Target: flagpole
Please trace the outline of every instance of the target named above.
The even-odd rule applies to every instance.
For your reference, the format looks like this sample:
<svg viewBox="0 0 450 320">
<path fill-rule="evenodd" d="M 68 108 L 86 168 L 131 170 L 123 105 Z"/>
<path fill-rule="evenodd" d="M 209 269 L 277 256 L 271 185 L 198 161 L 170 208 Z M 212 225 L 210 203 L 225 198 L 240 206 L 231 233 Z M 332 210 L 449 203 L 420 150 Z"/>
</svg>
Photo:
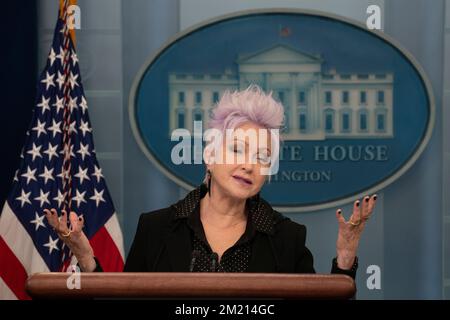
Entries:
<svg viewBox="0 0 450 320">
<path fill-rule="evenodd" d="M 64 156 L 62 168 L 63 168 L 62 180 L 64 199 L 63 209 L 66 211 L 69 217 L 72 209 L 72 175 L 71 156 L 72 150 L 70 125 L 71 123 L 71 112 L 69 104 L 70 94 L 70 81 L 69 77 L 70 63 L 70 55 L 69 48 L 71 37 L 68 26 L 68 12 L 69 0 L 63 0 L 63 6 L 59 8 L 62 15 L 63 25 L 63 45 L 64 61 L 62 66 L 64 75 L 63 106 L 64 104 L 63 115 L 63 148 Z M 62 265 L 62 270 L 64 272 L 68 265 L 65 260 L 70 261 L 72 254 L 70 251 L 67 258 L 65 255 L 65 250 L 61 250 L 62 255 L 61 259 Z"/>
<path fill-rule="evenodd" d="M 69 214 L 71 210 L 72 179 L 71 170 L 71 151 L 70 118 L 70 112 L 68 103 L 70 96 L 70 87 L 69 74 L 70 66 L 69 40 L 70 42 L 69 30 L 67 21 L 68 17 L 68 12 L 69 0 L 64 0 L 61 13 L 63 18 L 63 44 L 64 60 L 63 64 L 64 80 L 64 96 L 63 101 L 64 105 L 63 122 L 63 147 L 64 153 L 63 168 L 64 172 L 63 176 L 64 204 L 64 210 Z"/>
</svg>

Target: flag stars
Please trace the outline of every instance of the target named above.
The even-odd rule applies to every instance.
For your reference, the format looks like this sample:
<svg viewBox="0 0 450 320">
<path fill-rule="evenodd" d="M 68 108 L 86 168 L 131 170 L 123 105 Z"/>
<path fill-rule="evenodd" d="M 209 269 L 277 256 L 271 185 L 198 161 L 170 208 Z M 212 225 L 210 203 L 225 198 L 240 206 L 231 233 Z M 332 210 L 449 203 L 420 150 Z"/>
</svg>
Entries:
<svg viewBox="0 0 450 320">
<path fill-rule="evenodd" d="M 58 202 L 58 207 L 61 207 L 61 205 L 64 201 L 65 198 L 64 193 L 63 195 L 59 189 L 58 190 L 58 195 L 52 199 Z"/>
<path fill-rule="evenodd" d="M 80 194 L 79 190 L 76 190 L 76 196 L 71 199 L 77 203 L 77 207 L 80 207 L 80 204 L 84 202 L 85 204 L 86 202 L 86 201 L 84 197 L 85 197 L 86 191 L 85 191 L 81 193 Z"/>
<path fill-rule="evenodd" d="M 63 98 L 59 98 L 59 96 L 56 96 L 56 100 L 54 104 L 52 106 L 56 107 L 56 113 L 59 113 L 60 110 L 64 109 L 64 100 Z"/>
<path fill-rule="evenodd" d="M 41 157 L 42 159 L 42 155 L 40 154 L 40 150 L 42 146 L 36 146 L 34 142 L 32 148 L 32 149 L 28 151 L 27 150 L 27 154 L 33 155 L 32 156 L 32 161 L 34 161 L 36 157 Z"/>
<path fill-rule="evenodd" d="M 78 151 L 76 152 L 79 153 L 81 155 L 83 162 L 86 155 L 90 155 L 90 152 L 88 151 L 89 147 L 89 144 L 83 145 L 82 141 L 81 143 L 80 141 L 80 147 Z"/>
<path fill-rule="evenodd" d="M 82 170 L 81 166 L 79 166 L 78 171 L 78 173 L 74 175 L 76 177 L 80 179 L 80 184 L 82 184 L 84 180 L 84 179 L 89 180 L 91 180 L 90 179 L 87 174 L 88 168 Z"/>
<path fill-rule="evenodd" d="M 75 119 L 71 124 L 70 122 L 69 130 L 69 134 L 74 133 L 76 134 L 77 132 L 76 127 L 75 129 L 76 123 Z"/>
<path fill-rule="evenodd" d="M 47 150 L 43 151 L 43 153 L 47 154 L 49 161 L 51 161 L 53 156 L 57 158 L 58 157 L 59 157 L 56 151 L 57 149 L 57 145 L 53 146 L 49 141 Z"/>
<path fill-rule="evenodd" d="M 86 132 L 92 132 L 92 128 L 89 127 L 88 124 L 89 126 L 88 122 L 84 122 L 81 118 L 81 125 L 79 126 L 79 130 L 81 130 L 83 134 L 83 137 L 85 137 Z"/>
<path fill-rule="evenodd" d="M 50 75 L 49 72 L 46 71 L 46 78 L 42 80 L 41 79 L 41 83 L 45 83 L 46 87 L 46 90 L 48 90 L 50 86 L 55 86 L 53 79 L 54 78 L 54 74 Z"/>
<path fill-rule="evenodd" d="M 64 60 L 66 53 L 64 49 L 60 46 L 60 50 L 58 56 L 57 54 L 56 58 L 60 59 L 60 64 L 63 65 Z"/>
<path fill-rule="evenodd" d="M 94 195 L 90 197 L 90 199 L 95 201 L 96 203 L 96 207 L 98 207 L 100 202 L 106 202 L 103 197 L 104 190 L 101 190 L 99 193 L 94 187 Z"/>
<path fill-rule="evenodd" d="M 64 183 L 64 180 L 68 180 L 70 175 L 68 174 L 70 173 L 62 168 L 61 171 L 61 173 L 56 176 L 60 178 L 61 178 Z"/>
<path fill-rule="evenodd" d="M 48 247 L 49 249 L 49 253 L 50 255 L 53 251 L 54 250 L 59 250 L 58 246 L 57 248 L 57 243 L 59 240 L 57 237 L 54 241 L 50 235 L 49 238 L 49 242 L 43 245 L 44 247 Z"/>
<path fill-rule="evenodd" d="M 16 198 L 17 201 L 18 199 L 21 203 L 21 207 L 23 208 L 24 204 L 27 203 L 31 205 L 31 200 L 30 202 L 29 197 L 31 193 L 31 191 L 27 193 L 24 192 L 24 190 L 21 191 L 21 196 Z"/>
<path fill-rule="evenodd" d="M 48 130 L 53 132 L 53 138 L 55 137 L 57 133 L 61 133 L 61 131 L 60 127 L 61 121 L 57 122 L 53 119 L 52 122 L 52 126 L 48 127 L 47 131 Z"/>
<path fill-rule="evenodd" d="M 50 53 L 48 57 L 50 61 L 50 66 L 51 68 L 56 58 L 55 52 L 54 51 L 52 46 Z"/>
<path fill-rule="evenodd" d="M 95 164 L 94 167 L 94 172 L 95 173 L 91 174 L 97 178 L 97 183 L 99 182 L 102 177 L 105 177 L 102 174 L 102 169 L 98 167 Z"/>
<path fill-rule="evenodd" d="M 79 61 L 76 53 L 72 50 L 72 51 L 71 57 L 72 61 L 74 67 L 78 62 Z"/>
<path fill-rule="evenodd" d="M 31 180 L 37 181 L 37 178 L 36 180 L 35 175 L 36 169 L 32 170 L 31 169 L 29 165 L 27 168 L 27 172 L 21 175 L 21 176 L 26 178 L 27 180 L 27 186 Z"/>
<path fill-rule="evenodd" d="M 51 46 L 47 56 L 46 67 L 37 80 L 39 92 L 36 97 L 33 110 L 34 121 L 27 133 L 29 141 L 22 150 L 21 155 L 25 162 L 21 168 L 15 172 L 14 181 L 15 190 L 11 198 L 15 207 L 24 214 L 28 212 L 28 218 L 25 225 L 29 231 L 35 228 L 35 236 L 45 232 L 44 237 L 33 239 L 39 242 L 39 250 L 44 252 L 48 258 L 65 258 L 69 249 L 53 231 L 47 222 L 45 215 L 41 210 L 52 206 L 59 210 L 69 203 L 73 203 L 74 210 L 83 211 L 84 207 L 95 210 L 95 206 L 100 209 L 110 202 L 110 196 L 102 180 L 104 177 L 95 157 L 95 151 L 89 135 L 94 131 L 87 117 L 88 105 L 82 89 L 81 76 L 78 69 L 79 59 L 74 49 L 57 45 Z M 61 43 L 63 38 L 58 32 L 62 24 L 60 20 L 56 32 L 55 43 Z M 99 212 L 105 214 L 111 214 L 109 212 Z M 61 140 L 63 135 L 67 139 Z M 62 114 L 67 117 L 61 118 Z"/>
<path fill-rule="evenodd" d="M 64 145 L 64 146 L 60 153 L 65 156 L 66 154 L 70 154 L 70 157 L 74 157 L 75 159 L 75 155 L 73 151 L 73 145 L 70 145 L 70 148 L 68 145 Z"/>
<path fill-rule="evenodd" d="M 79 86 L 78 82 L 75 80 L 77 79 L 79 75 L 78 74 L 74 75 L 71 70 L 69 77 L 69 82 L 72 90 L 73 90 L 75 86 Z"/>
<path fill-rule="evenodd" d="M 83 116 L 85 112 L 88 108 L 87 102 L 84 96 L 81 96 L 81 103 L 79 105 L 82 109 L 82 110 Z"/>
<path fill-rule="evenodd" d="M 44 114 L 46 110 L 50 111 L 50 107 L 49 104 L 50 98 L 45 99 L 45 97 L 46 96 L 42 95 L 41 100 L 41 102 L 36 106 L 42 109 L 41 112 L 43 114 Z"/>
<path fill-rule="evenodd" d="M 41 124 L 41 122 L 38 118 L 37 121 L 38 122 L 36 126 L 31 129 L 34 131 L 36 131 L 37 137 L 38 138 L 39 138 L 41 133 L 46 134 L 45 125 L 47 123 L 43 122 Z"/>
<path fill-rule="evenodd" d="M 50 192 L 48 192 L 44 193 L 41 188 L 39 197 L 35 197 L 34 200 L 36 200 L 40 202 L 40 207 L 41 207 L 46 203 L 50 204 L 48 197 Z"/>
<path fill-rule="evenodd" d="M 44 184 L 47 184 L 48 180 L 55 180 L 53 176 L 53 172 L 54 168 L 53 168 L 49 170 L 45 165 L 44 168 L 44 172 L 38 176 L 44 178 Z"/>
<path fill-rule="evenodd" d="M 39 216 L 37 212 L 35 212 L 35 219 L 29 222 L 35 224 L 35 231 L 36 231 L 41 227 L 45 228 L 46 227 L 44 223 L 45 215 Z"/>
<path fill-rule="evenodd" d="M 65 75 L 60 73 L 60 72 L 58 69 L 58 73 L 56 81 L 60 90 L 61 90 L 64 84 L 65 80 Z"/>
<path fill-rule="evenodd" d="M 68 107 L 69 108 L 71 113 L 73 112 L 73 110 L 77 108 L 77 98 L 76 95 L 73 99 L 72 97 L 69 98 Z"/>
</svg>

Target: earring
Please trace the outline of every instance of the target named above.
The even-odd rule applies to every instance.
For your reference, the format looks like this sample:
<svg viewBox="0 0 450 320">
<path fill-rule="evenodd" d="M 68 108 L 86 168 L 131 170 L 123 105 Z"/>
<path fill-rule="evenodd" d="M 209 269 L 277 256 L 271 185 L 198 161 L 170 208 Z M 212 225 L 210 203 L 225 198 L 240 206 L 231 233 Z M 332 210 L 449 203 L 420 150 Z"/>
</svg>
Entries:
<svg viewBox="0 0 450 320">
<path fill-rule="evenodd" d="M 211 172 L 209 169 L 207 170 L 208 178 L 207 187 L 209 196 L 211 197 Z"/>
</svg>

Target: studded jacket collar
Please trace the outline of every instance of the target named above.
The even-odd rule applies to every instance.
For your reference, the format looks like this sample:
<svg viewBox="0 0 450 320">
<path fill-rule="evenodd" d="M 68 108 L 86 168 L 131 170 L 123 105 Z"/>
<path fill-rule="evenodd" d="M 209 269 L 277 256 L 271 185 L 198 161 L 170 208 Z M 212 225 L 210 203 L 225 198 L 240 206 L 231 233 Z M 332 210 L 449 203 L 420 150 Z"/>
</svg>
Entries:
<svg viewBox="0 0 450 320">
<path fill-rule="evenodd" d="M 257 231 L 269 234 L 273 234 L 276 221 L 276 217 L 275 212 L 270 205 L 264 200 L 260 198 L 259 194 L 247 200 L 249 216 L 249 221 L 251 221 Z M 178 220 L 179 219 L 188 218 L 200 204 L 200 200 L 207 194 L 207 188 L 205 184 L 202 184 L 188 193 L 185 198 L 172 205 L 175 209 L 175 214 L 174 219 Z"/>
</svg>

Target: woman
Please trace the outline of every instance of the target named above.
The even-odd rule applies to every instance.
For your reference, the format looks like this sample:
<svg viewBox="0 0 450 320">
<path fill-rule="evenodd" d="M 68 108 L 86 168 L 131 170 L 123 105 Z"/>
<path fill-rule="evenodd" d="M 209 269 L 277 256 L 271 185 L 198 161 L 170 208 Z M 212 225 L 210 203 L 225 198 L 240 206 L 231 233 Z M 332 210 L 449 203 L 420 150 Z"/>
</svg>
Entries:
<svg viewBox="0 0 450 320">
<path fill-rule="evenodd" d="M 205 271 L 220 272 L 259 272 L 314 273 L 313 256 L 305 245 L 306 227 L 296 223 L 274 210 L 266 201 L 259 197 L 259 192 L 269 176 L 263 173 L 273 166 L 278 157 L 278 149 L 272 142 L 278 143 L 278 136 L 273 133 L 283 125 L 283 106 L 256 86 L 250 86 L 247 90 L 232 93 L 226 92 L 215 109 L 209 126 L 222 134 L 221 138 L 215 141 L 214 148 L 205 148 L 206 176 L 204 182 L 183 199 L 167 208 L 141 215 L 134 240 L 123 271 L 138 272 L 152 271 L 157 272 L 201 272 Z M 349 221 L 345 221 L 340 208 L 336 213 L 339 229 L 336 247 L 337 254 L 332 263 L 332 273 L 341 273 L 355 277 L 357 266 L 357 250 L 361 234 L 375 206 L 376 194 L 354 202 L 353 211 Z M 63 211 L 59 219 L 56 209 L 45 211 L 50 224 L 75 255 L 82 271 L 102 271 L 86 236 L 82 231 L 84 220 L 74 212 L 69 213 L 70 230 L 67 225 L 67 213 Z M 251 133 L 265 131 L 266 135 L 256 135 L 257 145 L 264 148 L 252 148 Z M 245 161 L 227 161 L 239 157 Z"/>
</svg>

